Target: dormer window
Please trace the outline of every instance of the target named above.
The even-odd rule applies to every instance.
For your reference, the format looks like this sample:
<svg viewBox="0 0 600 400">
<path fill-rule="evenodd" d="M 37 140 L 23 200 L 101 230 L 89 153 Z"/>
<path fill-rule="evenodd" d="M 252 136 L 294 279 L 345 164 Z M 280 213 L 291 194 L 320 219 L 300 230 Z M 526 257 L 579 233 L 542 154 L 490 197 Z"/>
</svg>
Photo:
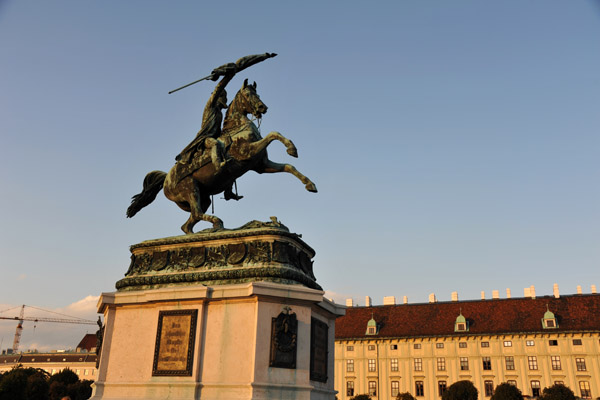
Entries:
<svg viewBox="0 0 600 400">
<path fill-rule="evenodd" d="M 372 315 L 372 318 L 368 321 L 367 328 L 366 332 L 364 333 L 367 335 L 374 335 L 378 334 L 378 328 L 377 324 Z"/>
<path fill-rule="evenodd" d="M 456 319 L 455 324 L 455 332 L 467 332 L 469 329 L 468 323 L 466 319 L 462 314 L 462 310 L 461 310 L 459 315 Z"/>
<path fill-rule="evenodd" d="M 558 324 L 554 314 L 549 309 L 548 304 L 547 306 L 547 310 L 544 314 L 544 316 L 542 319 L 542 325 L 543 329 L 554 329 L 558 328 Z"/>
</svg>

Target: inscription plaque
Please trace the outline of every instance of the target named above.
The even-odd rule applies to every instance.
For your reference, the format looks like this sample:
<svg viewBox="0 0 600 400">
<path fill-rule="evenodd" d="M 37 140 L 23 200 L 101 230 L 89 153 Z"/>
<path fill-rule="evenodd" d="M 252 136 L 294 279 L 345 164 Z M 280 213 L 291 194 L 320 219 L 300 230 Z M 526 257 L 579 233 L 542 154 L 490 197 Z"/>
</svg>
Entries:
<svg viewBox="0 0 600 400">
<path fill-rule="evenodd" d="M 323 382 L 327 382 L 328 358 L 328 325 L 320 320 L 311 317 L 311 337 L 310 360 L 310 379 L 316 381 Z"/>
<path fill-rule="evenodd" d="M 160 311 L 159 315 L 152 376 L 192 376 L 192 371 L 194 348 L 194 344 L 198 310 L 184 310 Z"/>
<path fill-rule="evenodd" d="M 286 312 L 281 312 L 276 318 L 272 318 L 271 346 L 270 355 L 270 362 L 269 367 L 296 369 L 297 337 L 298 324 L 296 314 L 289 314 L 290 308 L 286 306 Z"/>
</svg>

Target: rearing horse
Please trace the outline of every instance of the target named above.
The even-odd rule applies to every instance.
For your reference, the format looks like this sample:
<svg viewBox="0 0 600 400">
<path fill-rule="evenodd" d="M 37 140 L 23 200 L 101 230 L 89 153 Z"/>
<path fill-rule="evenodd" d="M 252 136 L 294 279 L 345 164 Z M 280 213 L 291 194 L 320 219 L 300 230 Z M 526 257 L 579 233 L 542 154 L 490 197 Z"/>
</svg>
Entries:
<svg viewBox="0 0 600 400">
<path fill-rule="evenodd" d="M 265 173 L 287 172 L 297 177 L 309 192 L 317 192 L 315 184 L 290 164 L 276 163 L 268 159 L 267 147 L 274 139 L 282 142 L 291 156 L 297 157 L 297 150 L 292 141 L 277 132 L 271 132 L 262 138 L 255 124 L 248 117 L 248 113 L 259 119 L 267 112 L 267 107 L 260 99 L 256 91 L 256 82 L 250 86 L 246 79 L 228 108 L 223 125 L 223 132 L 218 139 L 225 145 L 227 161 L 222 167 L 216 167 L 211 161 L 207 151 L 197 153 L 189 164 L 178 162 L 171 169 L 168 174 L 161 171 L 153 171 L 147 174 L 144 180 L 143 191 L 132 198 L 132 202 L 127 211 L 127 216 L 132 217 L 141 209 L 152 202 L 163 187 L 165 196 L 185 211 L 190 212 L 190 216 L 181 228 L 187 234 L 192 234 L 194 225 L 201 220 L 213 223 L 213 228 L 223 228 L 223 221 L 215 216 L 206 213 L 211 203 L 211 196 L 230 189 L 235 180 L 251 170 L 260 174 Z"/>
</svg>

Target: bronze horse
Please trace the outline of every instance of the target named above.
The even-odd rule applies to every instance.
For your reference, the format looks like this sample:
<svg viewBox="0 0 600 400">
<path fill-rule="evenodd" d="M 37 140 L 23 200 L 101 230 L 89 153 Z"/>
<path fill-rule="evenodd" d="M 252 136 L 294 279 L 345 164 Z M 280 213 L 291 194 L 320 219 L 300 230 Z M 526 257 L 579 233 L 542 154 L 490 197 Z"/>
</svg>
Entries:
<svg viewBox="0 0 600 400">
<path fill-rule="evenodd" d="M 190 216 L 181 228 L 186 234 L 192 234 L 194 225 L 201 220 L 211 222 L 214 228 L 223 228 L 223 221 L 215 216 L 206 213 L 211 203 L 211 195 L 229 191 L 235 180 L 251 170 L 260 174 L 265 173 L 287 172 L 297 177 L 309 192 L 317 192 L 315 184 L 290 164 L 276 163 L 268 159 L 267 147 L 273 140 L 278 140 L 286 146 L 288 154 L 297 158 L 297 150 L 292 141 L 275 131 L 269 133 L 263 139 L 255 124 L 248 117 L 248 113 L 259 119 L 267 112 L 267 107 L 260 99 L 256 91 L 256 83 L 249 85 L 246 79 L 228 108 L 223 125 L 223 132 L 218 138 L 226 150 L 227 162 L 219 168 L 210 161 L 209 151 L 198 152 L 189 164 L 178 162 L 172 167 L 168 174 L 161 171 L 153 171 L 147 174 L 144 180 L 143 191 L 132 198 L 132 202 L 127 211 L 127 216 L 132 217 L 141 209 L 152 202 L 163 187 L 165 196 L 185 211 L 190 212 Z"/>
</svg>

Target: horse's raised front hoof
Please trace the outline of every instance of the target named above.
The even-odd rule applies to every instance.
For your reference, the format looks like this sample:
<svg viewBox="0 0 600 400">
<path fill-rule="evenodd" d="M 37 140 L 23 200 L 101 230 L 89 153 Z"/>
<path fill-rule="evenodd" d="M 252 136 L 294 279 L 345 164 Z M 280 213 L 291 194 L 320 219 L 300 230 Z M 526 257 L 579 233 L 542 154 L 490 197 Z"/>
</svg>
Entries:
<svg viewBox="0 0 600 400">
<path fill-rule="evenodd" d="M 315 184 L 311 182 L 307 184 L 306 184 L 305 188 L 310 192 L 316 193 L 318 192 Z"/>
<path fill-rule="evenodd" d="M 298 156 L 297 148 L 293 145 L 287 149 L 287 153 L 293 157 L 297 158 Z"/>
</svg>

